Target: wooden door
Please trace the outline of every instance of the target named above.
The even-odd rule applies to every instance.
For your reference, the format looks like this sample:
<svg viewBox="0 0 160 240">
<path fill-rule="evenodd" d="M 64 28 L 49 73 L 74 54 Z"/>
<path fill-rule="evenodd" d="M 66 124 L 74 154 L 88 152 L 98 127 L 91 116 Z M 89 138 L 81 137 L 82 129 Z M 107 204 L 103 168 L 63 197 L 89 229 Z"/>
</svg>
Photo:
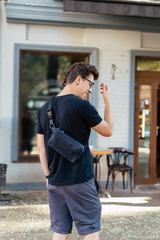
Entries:
<svg viewBox="0 0 160 240">
<path fill-rule="evenodd" d="M 157 137 L 157 163 L 156 168 L 157 178 L 157 182 L 160 182 L 160 80 L 158 81 L 157 94 L 157 129 L 156 133 Z"/>
<path fill-rule="evenodd" d="M 157 104 L 157 91 L 158 81 L 160 78 L 160 72 L 142 71 L 136 71 L 135 78 L 135 101 L 134 128 L 135 126 L 134 135 L 134 145 L 135 157 L 134 162 L 135 180 L 135 184 L 152 184 L 156 183 L 157 173 L 156 174 L 157 162 Z"/>
</svg>

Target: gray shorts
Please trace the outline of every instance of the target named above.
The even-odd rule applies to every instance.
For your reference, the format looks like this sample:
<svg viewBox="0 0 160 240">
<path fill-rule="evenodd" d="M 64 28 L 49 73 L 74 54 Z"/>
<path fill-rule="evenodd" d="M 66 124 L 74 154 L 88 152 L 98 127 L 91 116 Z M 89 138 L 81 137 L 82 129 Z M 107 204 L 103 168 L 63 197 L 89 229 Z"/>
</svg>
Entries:
<svg viewBox="0 0 160 240">
<path fill-rule="evenodd" d="M 81 235 L 85 235 L 93 233 L 98 231 L 102 228 L 100 227 L 101 209 L 101 205 L 94 179 L 92 179 L 86 182 L 78 184 L 58 186 L 48 184 L 48 195 L 50 211 L 51 227 L 50 229 L 56 233 L 67 234 L 71 233 L 72 229 L 72 223 L 74 222 L 75 225 L 80 236 Z"/>
</svg>

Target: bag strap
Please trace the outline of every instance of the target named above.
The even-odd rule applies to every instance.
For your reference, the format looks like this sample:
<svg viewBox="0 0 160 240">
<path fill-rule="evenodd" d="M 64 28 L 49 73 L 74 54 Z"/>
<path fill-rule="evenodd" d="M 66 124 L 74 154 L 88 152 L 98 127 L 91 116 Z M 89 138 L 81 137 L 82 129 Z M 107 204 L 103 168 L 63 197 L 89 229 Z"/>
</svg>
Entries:
<svg viewBox="0 0 160 240">
<path fill-rule="evenodd" d="M 47 113 L 49 121 L 49 126 L 52 131 L 55 127 L 56 128 L 54 123 L 53 120 L 53 113 L 52 102 L 53 98 L 50 102 L 49 100 L 47 111 Z"/>
</svg>

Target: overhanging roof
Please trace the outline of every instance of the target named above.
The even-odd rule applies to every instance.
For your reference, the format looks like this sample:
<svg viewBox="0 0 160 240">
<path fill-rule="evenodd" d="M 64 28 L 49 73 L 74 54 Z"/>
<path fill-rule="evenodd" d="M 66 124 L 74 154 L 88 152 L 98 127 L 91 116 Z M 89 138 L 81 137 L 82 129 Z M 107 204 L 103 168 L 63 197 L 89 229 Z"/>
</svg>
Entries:
<svg viewBox="0 0 160 240">
<path fill-rule="evenodd" d="M 154 18 L 160 18 L 160 0 L 109 0 L 64 0 L 64 11 L 89 13 L 104 14 L 110 15 L 127 16 L 137 17 Z"/>
<path fill-rule="evenodd" d="M 6 17 L 7 23 L 15 23 L 43 25 L 58 26 L 73 27 L 88 28 L 113 29 L 134 31 L 151 32 L 156 32 L 160 33 L 160 18 L 138 17 L 114 15 L 110 14 L 84 13 L 63 11 L 63 2 L 61 1 L 46 0 L 49 5 L 32 4 L 28 4 L 28 0 L 23 0 L 23 4 L 21 0 L 11 0 L 9 2 L 5 2 Z M 35 0 L 36 4 L 38 0 Z M 16 2 L 19 1 L 20 3 Z"/>
<path fill-rule="evenodd" d="M 115 3 L 119 3 L 128 4 L 133 3 L 131 4 L 136 4 L 143 5 L 141 4 L 146 5 L 156 5 L 160 4 L 160 0 L 73 0 L 76 1 L 91 2 L 104 3 L 102 2 L 108 3 L 110 2 Z M 61 1 L 63 0 L 58 0 Z"/>
</svg>

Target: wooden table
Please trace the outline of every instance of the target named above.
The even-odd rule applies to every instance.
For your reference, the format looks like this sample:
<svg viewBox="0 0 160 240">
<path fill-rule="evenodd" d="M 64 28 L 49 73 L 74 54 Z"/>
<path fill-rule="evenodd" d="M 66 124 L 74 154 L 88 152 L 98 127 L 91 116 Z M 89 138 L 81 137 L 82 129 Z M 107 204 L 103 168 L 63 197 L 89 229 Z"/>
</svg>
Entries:
<svg viewBox="0 0 160 240">
<path fill-rule="evenodd" d="M 99 161 L 102 156 L 105 155 L 109 155 L 113 153 L 113 150 L 112 149 L 100 148 L 92 148 L 94 149 L 90 149 L 92 157 L 93 163 L 94 165 L 95 163 L 95 180 L 97 181 L 100 182 L 100 161 Z M 97 176 L 97 168 L 99 162 L 99 181 L 98 181 Z"/>
</svg>

